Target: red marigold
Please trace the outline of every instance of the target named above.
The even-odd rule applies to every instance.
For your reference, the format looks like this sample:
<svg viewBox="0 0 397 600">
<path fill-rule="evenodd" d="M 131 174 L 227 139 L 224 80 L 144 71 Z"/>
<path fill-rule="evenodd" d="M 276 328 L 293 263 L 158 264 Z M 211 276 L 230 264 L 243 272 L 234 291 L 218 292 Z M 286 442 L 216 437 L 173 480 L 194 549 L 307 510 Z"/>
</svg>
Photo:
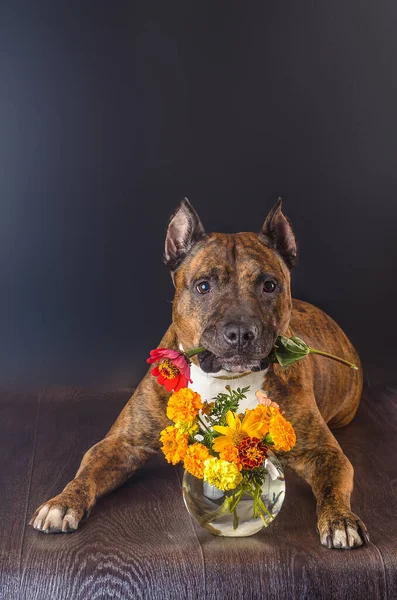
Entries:
<svg viewBox="0 0 397 600">
<path fill-rule="evenodd" d="M 243 469 L 253 469 L 262 465 L 263 462 L 267 455 L 267 446 L 262 442 L 260 438 L 246 436 L 241 442 L 238 447 L 239 457 Z"/>
<path fill-rule="evenodd" d="M 159 363 L 152 370 L 152 375 L 157 377 L 158 383 L 163 386 L 169 391 L 178 391 L 179 389 L 187 387 L 188 383 L 191 382 L 190 377 L 190 364 L 186 356 L 182 353 L 173 349 L 160 348 L 150 351 L 150 356 L 147 360 L 148 364 Z"/>
</svg>

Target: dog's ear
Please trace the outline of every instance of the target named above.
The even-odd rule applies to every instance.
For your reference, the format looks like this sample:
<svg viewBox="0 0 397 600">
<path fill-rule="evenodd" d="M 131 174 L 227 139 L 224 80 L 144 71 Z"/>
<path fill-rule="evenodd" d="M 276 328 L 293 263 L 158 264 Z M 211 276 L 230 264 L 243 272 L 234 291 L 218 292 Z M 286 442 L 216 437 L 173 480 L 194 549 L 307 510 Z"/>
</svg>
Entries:
<svg viewBox="0 0 397 600">
<path fill-rule="evenodd" d="M 297 247 L 294 234 L 291 226 L 288 220 L 284 215 L 282 211 L 282 201 L 281 197 L 269 213 L 260 232 L 259 237 L 266 245 L 276 250 L 281 256 L 291 270 L 297 261 Z"/>
<path fill-rule="evenodd" d="M 172 271 L 176 270 L 192 247 L 204 236 L 204 229 L 196 212 L 188 200 L 184 198 L 171 218 L 169 224 L 166 237 L 165 246 L 164 259 L 166 264 Z"/>
</svg>

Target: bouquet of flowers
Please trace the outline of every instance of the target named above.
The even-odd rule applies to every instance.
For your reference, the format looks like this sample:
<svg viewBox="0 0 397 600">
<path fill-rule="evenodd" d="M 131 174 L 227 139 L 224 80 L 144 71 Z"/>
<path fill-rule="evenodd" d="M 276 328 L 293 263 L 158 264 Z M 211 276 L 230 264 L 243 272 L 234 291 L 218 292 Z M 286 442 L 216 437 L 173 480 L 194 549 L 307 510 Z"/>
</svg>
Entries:
<svg viewBox="0 0 397 600">
<path fill-rule="evenodd" d="M 244 414 L 237 414 L 238 402 L 244 398 L 248 388 L 233 390 L 227 385 L 226 393 L 221 393 L 211 402 L 203 401 L 199 394 L 187 387 L 173 393 L 168 402 L 167 415 L 174 423 L 162 431 L 160 437 L 163 452 L 167 461 L 173 464 L 183 461 L 184 468 L 192 475 L 223 491 L 233 490 L 232 495 L 226 497 L 222 506 L 216 513 L 217 517 L 227 512 L 234 513 L 234 528 L 238 527 L 237 505 L 245 493 L 253 497 L 253 518 L 261 517 L 265 524 L 268 524 L 270 514 L 261 497 L 262 491 L 261 487 L 268 473 L 276 468 L 267 459 L 269 449 L 288 451 L 295 445 L 296 439 L 292 425 L 285 419 L 277 404 L 271 401 L 263 391 L 257 391 L 258 406 L 251 410 L 247 409 Z"/>
<path fill-rule="evenodd" d="M 238 412 L 239 403 L 250 388 L 232 390 L 228 385 L 224 392 L 209 401 L 187 386 L 190 381 L 189 361 L 193 351 L 183 354 L 173 350 L 159 349 L 152 352 L 149 361 L 158 363 L 152 372 L 166 388 L 173 392 L 168 401 L 167 416 L 174 424 L 167 427 L 160 433 L 161 448 L 167 461 L 174 465 L 182 462 L 186 471 L 195 477 L 222 491 L 232 491 L 212 518 L 228 513 L 233 513 L 233 527 L 238 528 L 237 505 L 245 494 L 253 497 L 253 518 L 261 517 L 265 525 L 273 518 L 262 499 L 262 486 L 268 473 L 273 477 L 276 469 L 268 458 L 269 450 L 288 451 L 295 445 L 296 439 L 292 425 L 287 420 L 277 404 L 269 399 L 266 393 L 259 389 L 256 393 L 258 404 L 256 408 L 246 410 L 244 414 Z"/>
<path fill-rule="evenodd" d="M 273 459 L 273 452 L 287 452 L 295 446 L 296 440 L 294 429 L 276 403 L 272 401 L 262 389 L 256 392 L 258 404 L 255 408 L 246 410 L 243 414 L 238 412 L 239 403 L 250 388 L 232 390 L 229 386 L 209 402 L 189 387 L 191 358 L 206 350 L 200 347 L 182 352 L 172 349 L 160 348 L 151 351 L 148 362 L 155 365 L 152 371 L 158 382 L 171 392 L 167 407 L 167 416 L 173 423 L 160 433 L 161 448 L 167 461 L 175 465 L 182 462 L 186 471 L 208 488 L 224 499 L 216 511 L 209 514 L 207 522 L 227 514 L 233 514 L 233 528 L 237 529 L 239 522 L 237 507 L 244 496 L 253 497 L 253 519 L 261 518 L 265 526 L 275 517 L 263 501 L 262 488 L 269 474 L 271 479 L 280 479 L 278 470 Z M 353 369 L 357 369 L 356 365 L 326 352 L 312 348 L 299 338 L 279 336 L 268 358 L 270 362 L 286 367 L 310 354 L 322 355 L 344 364 Z M 205 526 L 205 519 L 200 519 L 201 524 Z"/>
</svg>

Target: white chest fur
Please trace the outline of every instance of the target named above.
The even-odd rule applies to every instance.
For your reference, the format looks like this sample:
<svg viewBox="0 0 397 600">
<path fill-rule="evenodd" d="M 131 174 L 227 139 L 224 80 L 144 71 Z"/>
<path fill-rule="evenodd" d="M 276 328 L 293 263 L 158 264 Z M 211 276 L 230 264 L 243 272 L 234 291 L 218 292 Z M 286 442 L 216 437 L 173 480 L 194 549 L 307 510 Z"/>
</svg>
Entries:
<svg viewBox="0 0 397 600">
<path fill-rule="evenodd" d="M 202 399 L 210 402 L 218 393 L 225 392 L 225 388 L 228 384 L 233 389 L 251 386 L 246 395 L 246 399 L 240 401 L 238 411 L 244 413 L 246 409 L 253 409 L 259 404 L 254 393 L 260 389 L 264 389 L 266 371 L 252 372 L 237 378 L 227 371 L 220 371 L 215 374 L 210 374 L 206 373 L 193 363 L 191 365 L 191 378 L 193 383 L 188 386 L 201 395 Z"/>
</svg>

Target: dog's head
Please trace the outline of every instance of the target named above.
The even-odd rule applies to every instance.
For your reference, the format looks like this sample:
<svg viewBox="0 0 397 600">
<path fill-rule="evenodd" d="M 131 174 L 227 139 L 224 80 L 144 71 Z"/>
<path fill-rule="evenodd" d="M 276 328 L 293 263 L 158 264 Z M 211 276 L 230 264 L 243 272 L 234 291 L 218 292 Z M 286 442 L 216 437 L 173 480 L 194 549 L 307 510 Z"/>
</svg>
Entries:
<svg viewBox="0 0 397 600">
<path fill-rule="evenodd" d="M 251 233 L 225 234 L 216 233 L 206 234 L 196 212 L 185 198 L 171 218 L 168 228 L 165 245 L 165 261 L 171 270 L 175 288 L 173 307 L 173 322 L 178 338 L 184 349 L 203 345 L 208 350 L 199 355 L 200 367 L 207 372 L 216 372 L 222 369 L 234 372 L 262 369 L 278 335 L 284 333 L 288 327 L 291 313 L 290 271 L 296 261 L 297 252 L 295 239 L 290 224 L 281 211 L 281 199 L 269 213 L 259 234 Z"/>
</svg>

